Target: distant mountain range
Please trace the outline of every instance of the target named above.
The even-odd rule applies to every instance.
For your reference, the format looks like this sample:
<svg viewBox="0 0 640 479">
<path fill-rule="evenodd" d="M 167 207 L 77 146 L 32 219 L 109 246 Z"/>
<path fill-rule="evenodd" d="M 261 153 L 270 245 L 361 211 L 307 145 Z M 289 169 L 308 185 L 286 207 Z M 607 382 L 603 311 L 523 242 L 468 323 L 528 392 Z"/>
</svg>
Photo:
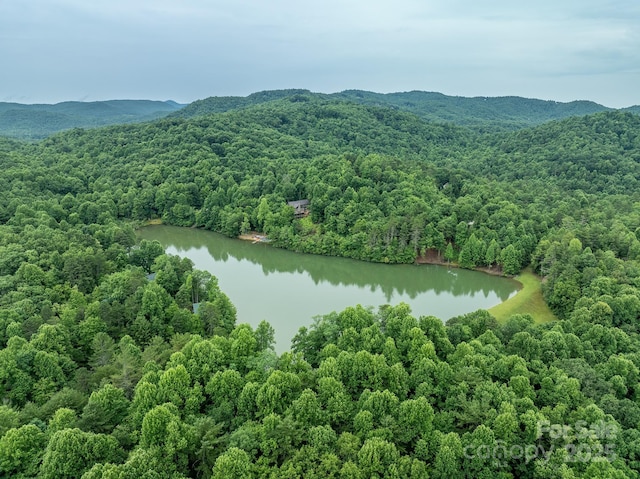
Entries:
<svg viewBox="0 0 640 479">
<path fill-rule="evenodd" d="M 312 96 L 373 106 L 390 108 L 410 112 L 427 121 L 452 123 L 470 128 L 477 131 L 510 131 L 538 125 L 553 120 L 557 120 L 575 116 L 581 116 L 614 109 L 589 101 L 575 101 L 566 103 L 516 97 L 470 97 L 448 96 L 440 93 L 419 91 L 383 94 L 358 90 L 347 90 L 339 93 L 327 94 L 312 93 L 307 90 L 293 89 L 257 92 L 246 97 L 212 97 L 194 102 L 171 115 L 187 118 L 248 107 L 282 98 Z M 640 113 L 640 106 L 634 106 L 623 110 Z"/>
<path fill-rule="evenodd" d="M 83 128 L 91 128 L 116 124 L 134 123 L 153 120 L 163 117 L 185 106 L 172 101 L 130 100 L 110 100 L 93 102 L 79 102 L 73 101 L 54 104 L 24 104 L 0 102 L 0 135 L 28 139 L 40 139 L 57 132 L 78 127 Z"/>
<path fill-rule="evenodd" d="M 555 102 L 511 96 L 507 97 L 471 97 L 448 96 L 440 93 L 417 91 L 383 94 L 358 90 L 351 90 L 330 94 L 313 93 L 303 89 L 288 89 L 257 92 L 245 97 L 230 96 L 201 99 L 185 106 L 172 101 L 128 100 L 115 100 L 95 102 L 65 102 L 52 105 L 42 104 L 30 105 L 14 103 L 0 103 L 0 135 L 31 140 L 44 138 L 57 132 L 78 127 L 91 128 L 119 124 L 144 122 L 166 117 L 191 118 L 241 109 L 277 100 L 288 98 L 292 101 L 303 101 L 313 98 L 339 102 L 346 102 L 392 109 L 411 113 L 426 121 L 442 123 L 451 123 L 480 132 L 512 131 L 538 125 L 549 121 L 613 110 L 591 101 Z M 640 106 L 633 106 L 621 110 L 640 114 Z"/>
</svg>

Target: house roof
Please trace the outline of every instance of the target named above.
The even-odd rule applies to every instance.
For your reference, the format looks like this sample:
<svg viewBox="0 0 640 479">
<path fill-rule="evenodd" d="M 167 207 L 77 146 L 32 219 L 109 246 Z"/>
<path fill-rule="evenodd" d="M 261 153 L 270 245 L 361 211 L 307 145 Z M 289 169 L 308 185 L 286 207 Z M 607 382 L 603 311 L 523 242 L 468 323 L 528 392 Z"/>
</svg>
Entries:
<svg viewBox="0 0 640 479">
<path fill-rule="evenodd" d="M 303 199 L 301 200 L 291 201 L 287 203 L 290 206 L 297 208 L 304 206 L 308 206 L 309 204 L 309 200 L 307 199 Z"/>
</svg>

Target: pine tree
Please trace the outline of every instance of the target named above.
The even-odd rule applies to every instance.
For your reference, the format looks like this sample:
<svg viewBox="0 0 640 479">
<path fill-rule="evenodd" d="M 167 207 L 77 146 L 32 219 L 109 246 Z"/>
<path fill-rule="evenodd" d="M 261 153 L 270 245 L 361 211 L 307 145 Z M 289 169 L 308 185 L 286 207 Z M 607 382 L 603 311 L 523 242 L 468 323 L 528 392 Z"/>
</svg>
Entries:
<svg viewBox="0 0 640 479">
<path fill-rule="evenodd" d="M 444 255 L 445 259 L 450 263 L 455 257 L 455 253 L 452 244 L 449 242 L 446 248 Z"/>
</svg>

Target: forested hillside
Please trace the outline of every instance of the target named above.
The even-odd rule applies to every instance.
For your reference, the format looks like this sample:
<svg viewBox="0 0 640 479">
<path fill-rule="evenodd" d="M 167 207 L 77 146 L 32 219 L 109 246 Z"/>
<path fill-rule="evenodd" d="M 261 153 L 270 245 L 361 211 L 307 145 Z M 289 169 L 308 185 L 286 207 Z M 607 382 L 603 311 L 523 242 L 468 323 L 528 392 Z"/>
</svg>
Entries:
<svg viewBox="0 0 640 479">
<path fill-rule="evenodd" d="M 244 108 L 254 106 L 271 101 L 277 100 L 294 96 L 314 96 L 318 98 L 326 96 L 322 94 L 312 94 L 309 90 L 299 89 L 287 89 L 283 90 L 272 90 L 253 93 L 245 97 L 236 96 L 212 97 L 195 101 L 170 116 L 175 117 L 188 118 L 226 112 L 231 110 Z"/>
<path fill-rule="evenodd" d="M 426 121 L 455 124 L 480 132 L 510 131 L 539 125 L 549 121 L 613 110 L 597 103 L 586 101 L 575 101 L 566 103 L 516 97 L 466 97 L 448 96 L 440 93 L 417 91 L 383 94 L 357 90 L 347 90 L 339 93 L 325 94 L 312 93 L 307 90 L 278 90 L 254 93 L 246 97 L 212 97 L 194 102 L 171 116 L 187 118 L 255 106 L 267 102 L 290 97 L 312 97 L 320 99 L 350 102 L 370 106 L 388 108 L 412 113 Z M 631 107 L 624 110 L 637 113 L 637 107 Z"/>
<path fill-rule="evenodd" d="M 481 135 L 452 124 L 430 123 L 401 110 L 296 94 L 208 115 L 61 133 L 34 144 L 0 139 L 0 325 L 0 475 L 8 477 L 77 478 L 326 478 L 636 478 L 640 477 L 639 333 L 640 307 L 640 118 L 631 113 L 605 112 L 547 123 L 532 129 Z M 374 311 L 355 306 L 320 318 L 297 334 L 290 352 L 278 356 L 273 349 L 273 329 L 265 322 L 255 329 L 236 322 L 236 311 L 215 278 L 184 259 L 166 255 L 158 242 L 136 241 L 134 226 L 157 217 L 169 224 L 207 228 L 232 236 L 255 229 L 268 235 L 276 248 L 374 261 L 411 263 L 430 254 L 468 268 L 482 267 L 511 275 L 530 267 L 542 277 L 544 298 L 559 320 L 539 325 L 531 315 L 516 315 L 499 324 L 486 310 L 451 319 L 445 324 L 433 316 L 414 317 L 405 305 L 383 306 Z M 287 200 L 310 199 L 310 215 L 297 220 Z"/>
<path fill-rule="evenodd" d="M 349 90 L 336 94 L 336 97 L 368 105 L 392 107 L 413 113 L 422 118 L 429 121 L 451 122 L 480 131 L 513 130 L 539 125 L 548 121 L 612 110 L 591 101 L 575 101 L 566 103 L 517 97 L 461 97 L 444 95 L 440 93 L 415 91 L 399 93 L 380 94 L 355 90 Z"/>
<path fill-rule="evenodd" d="M 447 96 L 440 93 L 418 91 L 384 94 L 355 90 L 351 90 L 330 94 L 320 94 L 301 89 L 259 91 L 245 97 L 212 97 L 197 101 L 185 106 L 172 101 L 116 100 L 89 102 L 72 101 L 55 104 L 25 104 L 0 102 L 0 135 L 22 139 L 35 140 L 42 139 L 58 132 L 75 128 L 93 128 L 111 125 L 145 122 L 167 116 L 189 118 L 248 108 L 274 101 L 291 98 L 345 102 L 409 112 L 426 121 L 452 124 L 466 127 L 478 132 L 510 131 L 538 125 L 548 121 L 612 110 L 604 106 L 589 101 L 577 101 L 566 103 L 514 97 L 478 97 L 472 98 Z M 623 109 L 638 114 L 638 106 Z"/>
<path fill-rule="evenodd" d="M 127 123 L 136 123 L 161 118 L 183 106 L 171 101 L 127 100 L 111 100 L 94 102 L 65 102 L 54 104 L 25 104 L 0 102 L 0 136 L 6 136 L 24 139 L 41 139 L 57 132 L 74 128 L 92 128 L 109 125 Z"/>
</svg>

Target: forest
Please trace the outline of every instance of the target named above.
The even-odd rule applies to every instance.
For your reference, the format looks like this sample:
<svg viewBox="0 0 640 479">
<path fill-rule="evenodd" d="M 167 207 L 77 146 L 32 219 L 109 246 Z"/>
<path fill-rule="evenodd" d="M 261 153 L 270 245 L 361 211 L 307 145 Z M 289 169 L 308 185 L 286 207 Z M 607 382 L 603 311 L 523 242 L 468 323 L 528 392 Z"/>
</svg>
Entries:
<svg viewBox="0 0 640 479">
<path fill-rule="evenodd" d="M 467 97 L 451 96 L 435 92 L 415 91 L 383 94 L 359 90 L 348 90 L 337 93 L 312 95 L 320 98 L 345 101 L 370 106 L 382 107 L 409 112 L 427 121 L 455 123 L 480 132 L 508 131 L 538 125 L 547 121 L 563 119 L 572 116 L 583 115 L 612 110 L 597 103 L 586 101 L 575 101 L 566 103 L 517 97 Z M 174 117 L 188 118 L 253 106 L 263 103 L 296 95 L 311 95 L 308 90 L 291 90 L 281 90 L 257 92 L 245 97 L 211 97 L 196 101 L 170 115 Z M 634 111 L 632 106 L 621 111 Z"/>
<path fill-rule="evenodd" d="M 128 100 L 110 100 L 89 102 L 70 101 L 53 104 L 24 104 L 5 102 L 0 102 L 0 135 L 28 140 L 38 140 L 58 132 L 70 129 L 83 127 L 87 128 L 126 123 L 138 123 L 163 117 L 179 109 L 183 106 L 172 101 Z"/>
<path fill-rule="evenodd" d="M 470 478 L 639 478 L 640 470 L 640 117 L 631 111 L 604 111 L 514 128 L 487 122 L 473 125 L 433 120 L 399 108 L 293 91 L 248 104 L 229 102 L 228 108 L 95 129 L 73 129 L 33 142 L 0 137 L 0 416 L 0 477 L 25 478 Z M 411 263 L 432 254 L 463 268 L 488 268 L 506 275 L 533 270 L 542 280 L 544 299 L 558 320 L 541 324 L 533 314 L 518 314 L 500 322 L 483 310 L 443 321 L 432 316 L 415 317 L 404 303 L 367 309 L 357 305 L 324 315 L 296 334 L 290 351 L 279 355 L 273 349 L 273 328 L 264 321 L 255 329 L 236 320 L 236 309 L 210 273 L 197 270 L 189 260 L 166 254 L 159 242 L 136 239 L 135 228 L 151 220 L 212 230 L 233 237 L 254 230 L 269 235 L 275 248 L 386 263 Z M 309 216 L 297 219 L 287 201 L 309 199 Z"/>
<path fill-rule="evenodd" d="M 0 135 L 27 140 L 40 140 L 58 132 L 76 128 L 90 128 L 118 124 L 144 122 L 164 117 L 190 118 L 245 108 L 298 95 L 386 108 L 409 112 L 429 122 L 446 122 L 460 125 L 478 132 L 510 131 L 539 125 L 548 121 L 612 110 L 612 109 L 590 101 L 575 101 L 566 103 L 518 97 L 477 97 L 471 98 L 445 95 L 440 93 L 417 91 L 383 94 L 358 90 L 350 90 L 329 94 L 312 93 L 308 90 L 299 89 L 259 91 L 247 96 L 211 97 L 195 101 L 185 106 L 172 101 L 126 100 L 116 100 L 85 102 L 69 101 L 50 105 L 0 102 Z M 638 113 L 640 105 L 619 110 Z"/>
</svg>

